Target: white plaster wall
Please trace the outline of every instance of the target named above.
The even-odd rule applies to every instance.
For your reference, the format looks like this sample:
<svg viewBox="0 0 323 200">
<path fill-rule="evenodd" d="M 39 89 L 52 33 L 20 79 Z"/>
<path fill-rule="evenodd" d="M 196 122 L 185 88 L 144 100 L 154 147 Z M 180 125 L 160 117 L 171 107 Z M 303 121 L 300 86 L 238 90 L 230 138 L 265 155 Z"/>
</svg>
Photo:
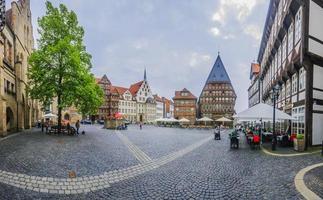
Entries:
<svg viewBox="0 0 323 200">
<path fill-rule="evenodd" d="M 310 3 L 310 7 L 309 26 L 309 34 L 314 37 L 322 41 L 323 41 L 323 29 L 322 20 L 318 20 L 321 19 L 323 19 L 323 8 L 311 0 Z"/>
<path fill-rule="evenodd" d="M 323 92 L 315 90 L 313 90 L 313 97 L 314 99 L 318 99 L 323 100 Z"/>
<path fill-rule="evenodd" d="M 322 67 L 315 65 L 313 67 L 313 86 L 314 88 L 323 89 L 323 67 Z"/>
<path fill-rule="evenodd" d="M 300 101 L 305 99 L 305 91 L 304 91 L 300 93 L 299 94 L 299 99 Z"/>
<path fill-rule="evenodd" d="M 317 145 L 322 144 L 323 136 L 323 122 L 322 124 L 323 118 L 323 114 L 319 114 L 315 113 L 313 115 L 313 130 L 312 141 L 312 145 Z"/>
</svg>

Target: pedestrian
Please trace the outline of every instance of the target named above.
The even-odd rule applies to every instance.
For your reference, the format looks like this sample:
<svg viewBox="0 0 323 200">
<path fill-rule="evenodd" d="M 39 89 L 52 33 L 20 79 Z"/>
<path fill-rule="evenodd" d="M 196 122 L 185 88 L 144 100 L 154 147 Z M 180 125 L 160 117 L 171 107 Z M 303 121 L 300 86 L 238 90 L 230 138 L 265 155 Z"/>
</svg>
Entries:
<svg viewBox="0 0 323 200">
<path fill-rule="evenodd" d="M 47 120 L 45 124 L 46 132 L 47 133 L 48 133 L 49 125 L 48 121 Z"/>
<path fill-rule="evenodd" d="M 142 130 L 142 123 L 140 121 L 140 130 Z"/>
<path fill-rule="evenodd" d="M 41 125 L 41 131 L 44 132 L 44 120 L 42 118 Z"/>
<path fill-rule="evenodd" d="M 75 125 L 76 129 L 77 136 L 78 135 L 79 135 L 80 121 L 78 119 Z"/>
<path fill-rule="evenodd" d="M 71 127 L 69 121 L 67 124 L 67 133 L 69 136 L 70 132 Z"/>
</svg>

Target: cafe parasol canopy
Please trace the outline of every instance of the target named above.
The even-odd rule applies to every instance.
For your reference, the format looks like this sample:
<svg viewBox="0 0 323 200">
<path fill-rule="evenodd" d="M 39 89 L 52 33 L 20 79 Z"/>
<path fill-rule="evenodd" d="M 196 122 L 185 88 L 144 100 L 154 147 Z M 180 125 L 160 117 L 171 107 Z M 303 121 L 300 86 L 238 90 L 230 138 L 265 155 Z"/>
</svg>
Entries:
<svg viewBox="0 0 323 200">
<path fill-rule="evenodd" d="M 273 106 L 267 105 L 269 104 L 260 103 L 233 116 L 233 118 L 237 119 L 241 121 L 254 121 L 258 120 L 267 121 L 272 121 L 273 119 Z M 276 121 L 285 120 L 293 120 L 292 116 L 289 115 L 278 109 L 275 109 L 275 119 Z"/>
<path fill-rule="evenodd" d="M 178 121 L 181 123 L 189 123 L 191 121 L 185 118 L 183 118 Z"/>
<path fill-rule="evenodd" d="M 52 113 L 47 113 L 49 114 L 45 114 L 44 117 L 45 118 L 57 118 L 58 116 Z"/>
<path fill-rule="evenodd" d="M 224 122 L 229 122 L 233 121 L 225 117 L 222 117 L 218 119 L 217 118 L 216 122 L 222 122 L 224 125 Z"/>
</svg>

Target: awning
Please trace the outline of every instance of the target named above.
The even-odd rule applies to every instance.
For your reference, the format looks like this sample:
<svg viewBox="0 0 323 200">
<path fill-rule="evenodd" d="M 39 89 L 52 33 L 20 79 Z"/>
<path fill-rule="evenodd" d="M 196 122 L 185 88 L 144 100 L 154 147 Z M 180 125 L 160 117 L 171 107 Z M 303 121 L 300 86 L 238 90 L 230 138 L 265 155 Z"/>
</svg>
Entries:
<svg viewBox="0 0 323 200">
<path fill-rule="evenodd" d="M 273 119 L 273 107 L 267 104 L 261 103 L 252 107 L 237 114 L 233 116 L 234 118 L 243 121 L 257 121 L 255 120 L 272 121 Z M 277 121 L 282 120 L 293 120 L 292 116 L 289 115 L 278 109 L 275 109 L 275 118 Z"/>
</svg>

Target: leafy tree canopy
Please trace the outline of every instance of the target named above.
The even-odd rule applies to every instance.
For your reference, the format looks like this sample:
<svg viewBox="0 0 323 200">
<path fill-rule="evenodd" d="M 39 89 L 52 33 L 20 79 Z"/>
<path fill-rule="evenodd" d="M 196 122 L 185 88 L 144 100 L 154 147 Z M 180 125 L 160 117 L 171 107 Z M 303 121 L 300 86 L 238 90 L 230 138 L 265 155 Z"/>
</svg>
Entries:
<svg viewBox="0 0 323 200">
<path fill-rule="evenodd" d="M 28 73 L 29 79 L 29 93 L 33 99 L 38 99 L 46 105 L 57 99 L 58 107 L 59 127 L 60 125 L 62 109 L 70 106 L 74 106 L 83 114 L 90 114 L 95 113 L 103 101 L 103 90 L 96 84 L 94 76 L 90 73 L 91 65 L 91 55 L 87 52 L 83 43 L 84 29 L 78 23 L 77 16 L 73 11 L 69 11 L 65 5 L 61 4 L 56 8 L 48 0 L 46 3 L 47 10 L 46 15 L 38 19 L 40 39 L 38 41 L 38 49 L 33 52 L 29 59 L 30 68 Z"/>
</svg>

